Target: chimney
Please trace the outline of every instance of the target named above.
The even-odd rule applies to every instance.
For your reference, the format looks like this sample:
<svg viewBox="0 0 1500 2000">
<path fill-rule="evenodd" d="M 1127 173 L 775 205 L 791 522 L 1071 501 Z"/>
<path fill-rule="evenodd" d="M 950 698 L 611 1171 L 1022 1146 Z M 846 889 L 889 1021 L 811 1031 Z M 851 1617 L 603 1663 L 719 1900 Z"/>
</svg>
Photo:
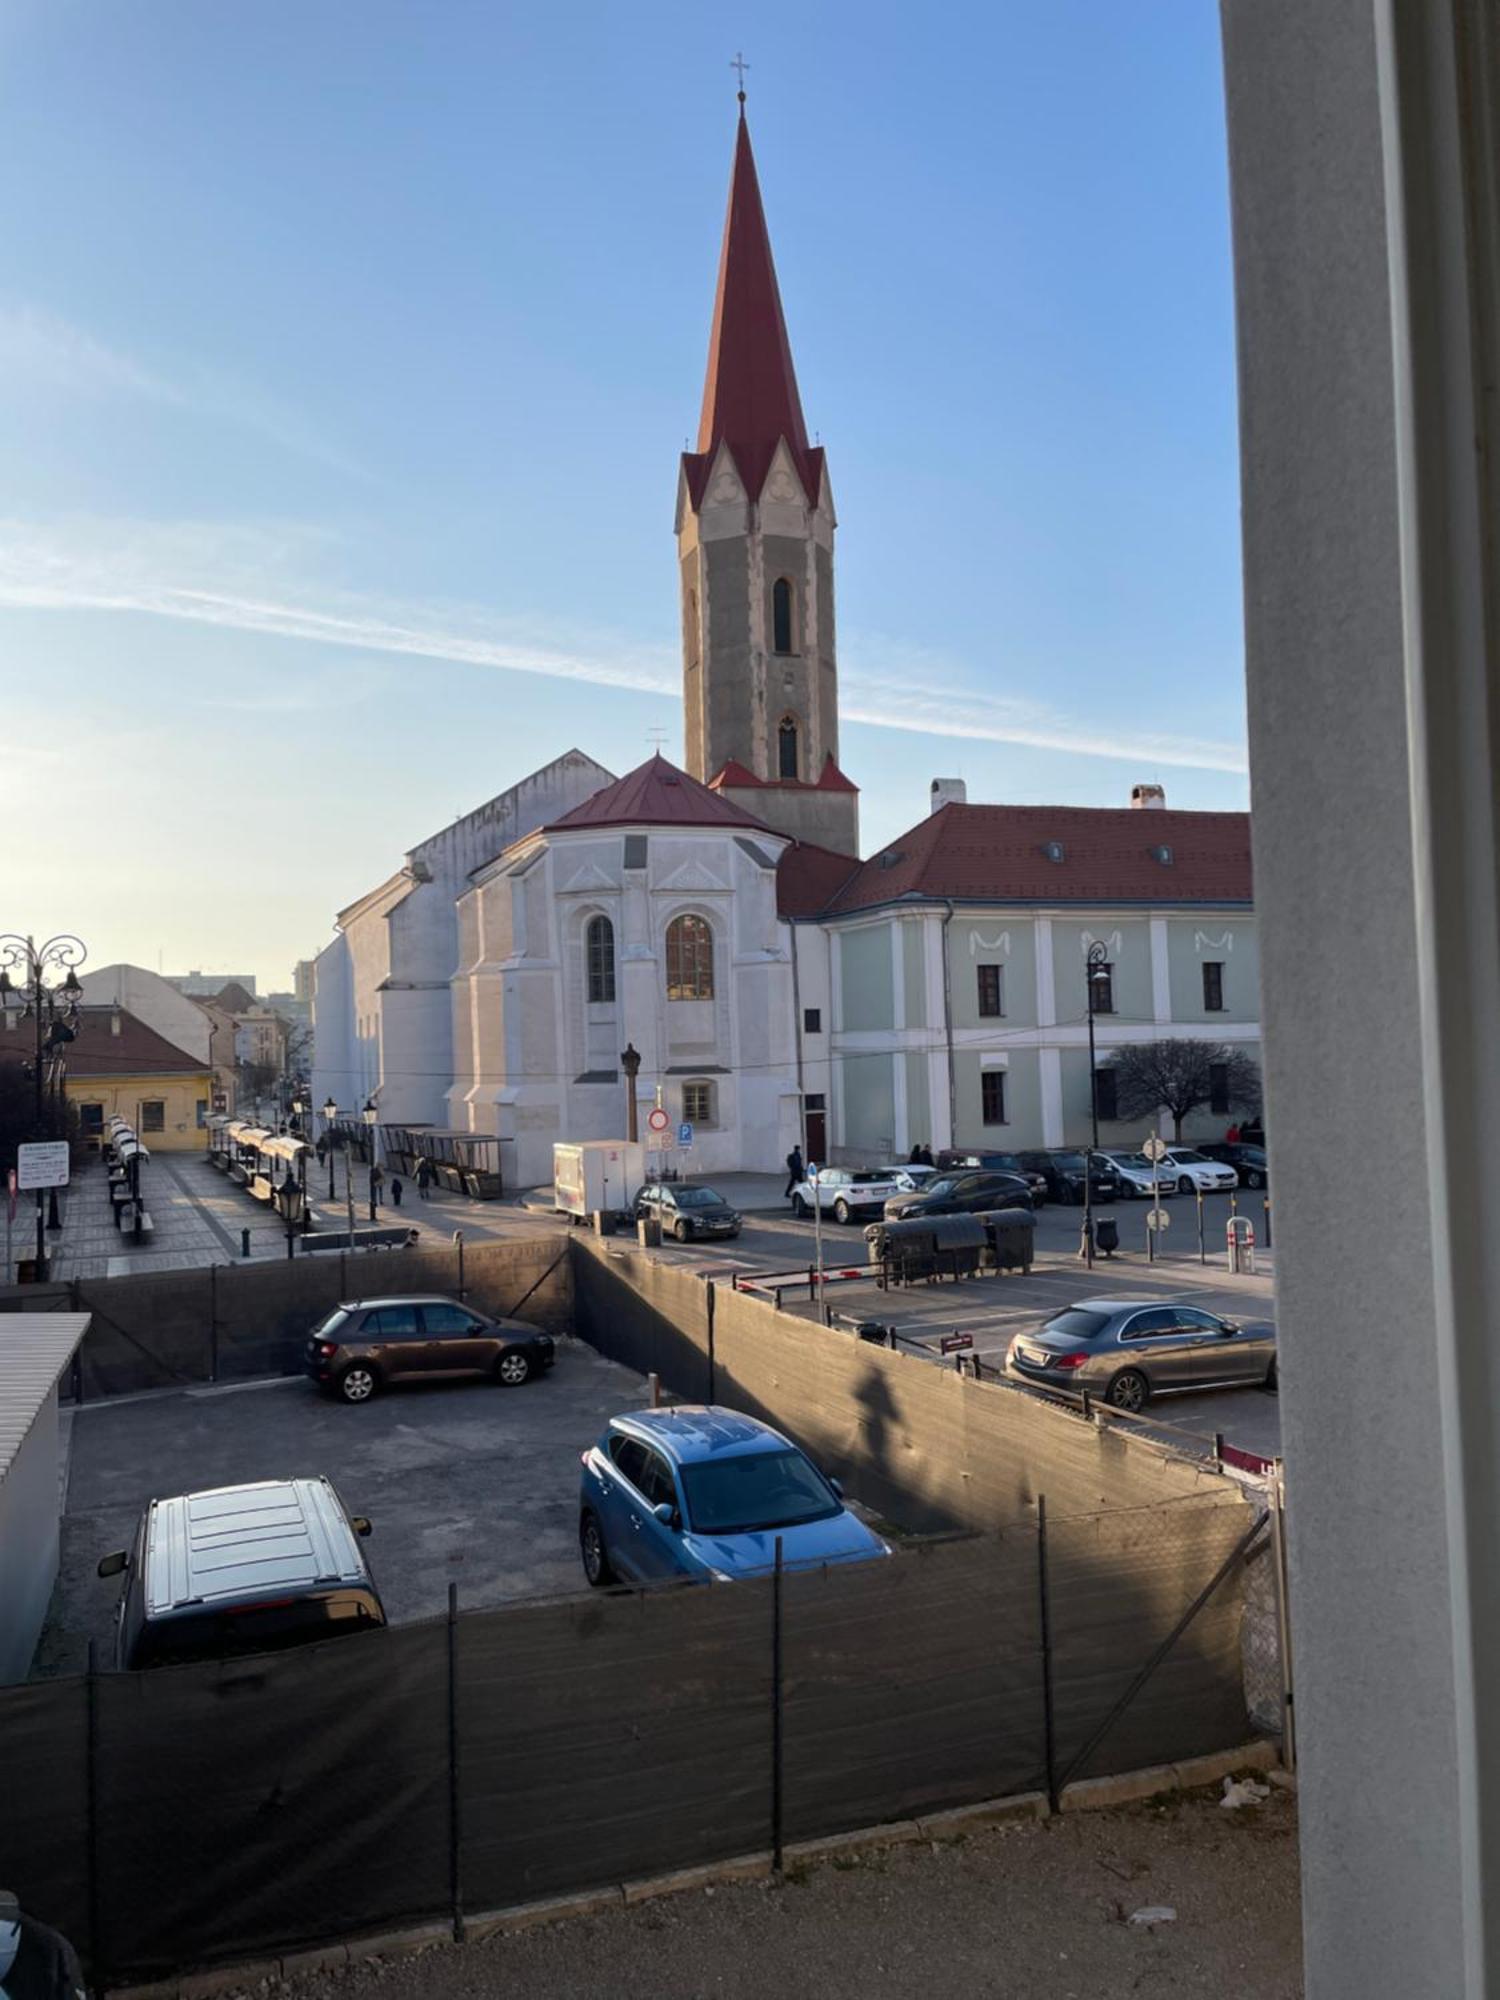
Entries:
<svg viewBox="0 0 1500 2000">
<path fill-rule="evenodd" d="M 1153 783 L 1139 783 L 1132 786 L 1130 804 L 1133 809 L 1164 809 L 1166 805 L 1166 798 L 1164 789 L 1161 785 Z"/>
<path fill-rule="evenodd" d="M 122 1016 L 117 1008 L 111 1013 L 110 1026 L 112 1035 L 116 1037 L 120 1036 L 122 1032 Z"/>
<path fill-rule="evenodd" d="M 930 785 L 930 812 L 934 813 L 949 803 L 967 804 L 966 781 L 955 778 L 935 778 Z"/>
</svg>

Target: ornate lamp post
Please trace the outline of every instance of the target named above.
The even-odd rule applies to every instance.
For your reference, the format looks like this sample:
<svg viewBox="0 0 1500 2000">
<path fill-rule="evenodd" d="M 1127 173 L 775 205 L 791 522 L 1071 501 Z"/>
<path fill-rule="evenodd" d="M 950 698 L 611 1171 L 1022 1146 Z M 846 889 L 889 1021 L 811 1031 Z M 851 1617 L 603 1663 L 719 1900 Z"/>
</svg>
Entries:
<svg viewBox="0 0 1500 2000">
<path fill-rule="evenodd" d="M 0 1007 L 9 1009 L 14 997 L 23 1003 L 22 1021 L 31 1020 L 35 1031 L 31 1075 L 34 1090 L 33 1139 L 47 1137 L 46 1093 L 49 1068 L 60 1079 L 64 1048 L 76 1037 L 81 989 L 75 968 L 88 956 L 83 942 L 69 934 L 58 934 L 38 946 L 32 937 L 0 933 Z M 41 1190 L 37 1191 L 36 1276 L 39 1283 L 47 1277 L 45 1230 L 60 1228 L 55 1190 L 49 1190 L 50 1200 L 44 1207 Z M 55 1117 L 66 1131 L 62 1094 L 59 1088 Z M 46 975 L 60 970 L 66 975 L 54 985 Z M 12 979 L 12 969 L 22 974 L 19 980 Z"/>
<path fill-rule="evenodd" d="M 298 1183 L 289 1164 L 278 1192 L 278 1198 L 285 1223 L 287 1258 L 293 1260 L 295 1253 L 295 1242 L 293 1225 L 299 1191 Z"/>
<path fill-rule="evenodd" d="M 372 1099 L 366 1101 L 361 1114 L 369 1136 L 370 1154 L 369 1203 L 369 1218 L 373 1224 L 377 1219 L 378 1130 L 379 1112 Z"/>
<path fill-rule="evenodd" d="M 633 1043 L 629 1043 L 619 1057 L 627 1083 L 627 1141 L 632 1144 L 637 1143 L 639 1138 L 638 1120 L 637 1081 L 643 1057 L 634 1047 Z"/>
<path fill-rule="evenodd" d="M 330 1095 L 321 1108 L 324 1121 L 324 1135 L 327 1147 L 329 1170 L 329 1188 L 328 1199 L 330 1204 L 335 1200 L 333 1124 L 338 1112 L 337 1105 Z"/>
<path fill-rule="evenodd" d="M 1080 1254 L 1091 1269 L 1094 1261 L 1095 1245 L 1092 1206 L 1093 1159 L 1099 1143 L 1095 1025 L 1095 1016 L 1099 997 L 1109 981 L 1108 946 L 1103 940 L 1095 940 L 1089 945 L 1086 957 L 1086 980 L 1091 1110 L 1091 1143 L 1085 1154 L 1084 1213 Z"/>
</svg>

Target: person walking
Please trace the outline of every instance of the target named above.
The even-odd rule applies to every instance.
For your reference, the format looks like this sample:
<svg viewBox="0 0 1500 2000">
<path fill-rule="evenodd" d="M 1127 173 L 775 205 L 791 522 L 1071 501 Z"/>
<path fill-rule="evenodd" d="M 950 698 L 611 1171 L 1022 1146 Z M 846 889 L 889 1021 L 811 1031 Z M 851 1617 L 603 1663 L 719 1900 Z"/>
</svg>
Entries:
<svg viewBox="0 0 1500 2000">
<path fill-rule="evenodd" d="M 805 1178 L 805 1170 L 800 1144 L 795 1144 L 785 1159 L 789 1177 L 784 1192 L 784 1199 L 790 1199 L 795 1189 Z"/>
<path fill-rule="evenodd" d="M 391 1184 L 391 1198 L 393 1206 L 398 1209 L 401 1205 L 403 1194 L 403 1184 L 399 1177 L 393 1177 Z"/>
<path fill-rule="evenodd" d="M 430 1199 L 429 1192 L 433 1177 L 431 1168 L 425 1157 L 418 1161 L 415 1177 L 420 1199 L 424 1201 Z"/>
<path fill-rule="evenodd" d="M 921 1142 L 917 1142 L 912 1148 L 908 1158 L 908 1164 L 922 1164 L 923 1158 L 923 1150 Z"/>
</svg>

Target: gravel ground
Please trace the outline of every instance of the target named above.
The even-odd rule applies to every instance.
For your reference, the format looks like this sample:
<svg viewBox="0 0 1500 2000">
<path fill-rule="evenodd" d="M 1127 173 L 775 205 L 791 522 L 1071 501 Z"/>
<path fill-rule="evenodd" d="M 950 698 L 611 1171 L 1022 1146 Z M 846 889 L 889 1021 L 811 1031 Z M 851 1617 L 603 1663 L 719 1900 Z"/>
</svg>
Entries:
<svg viewBox="0 0 1500 2000">
<path fill-rule="evenodd" d="M 1295 1801 L 1277 1791 L 1264 1804 L 1231 1812 L 1203 1793 L 1151 1805 L 1008 1826 L 944 1845 L 912 1845 L 790 1874 L 784 1882 L 727 1885 L 405 1958 L 363 1960 L 339 1971 L 255 1987 L 254 1994 L 296 2000 L 471 2000 L 607 1995 L 613 2000 L 761 2000 L 766 1993 L 815 1993 L 823 2000 L 867 2000 L 964 1992 L 1022 2000 L 1095 2000 L 1170 1993 L 1174 2000 L 1295 2000 L 1303 1993 Z M 1130 1913 L 1155 1904 L 1175 1907 L 1176 1921 L 1134 1927 Z"/>
</svg>

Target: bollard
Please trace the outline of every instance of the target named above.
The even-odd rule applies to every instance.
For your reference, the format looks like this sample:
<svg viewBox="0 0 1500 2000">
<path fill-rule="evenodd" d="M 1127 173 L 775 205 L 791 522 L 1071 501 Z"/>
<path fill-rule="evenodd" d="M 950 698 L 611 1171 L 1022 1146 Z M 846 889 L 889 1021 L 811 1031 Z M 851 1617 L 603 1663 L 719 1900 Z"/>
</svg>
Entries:
<svg viewBox="0 0 1500 2000">
<path fill-rule="evenodd" d="M 245 1226 L 241 1231 L 241 1257 L 248 1259 L 251 1254 L 251 1230 Z"/>
<path fill-rule="evenodd" d="M 1272 1246 L 1271 1221 L 1271 1203 L 1268 1195 L 1263 1200 L 1263 1212 L 1265 1228 L 1265 1244 L 1268 1251 Z"/>
<path fill-rule="evenodd" d="M 648 1376 L 650 1407 L 659 1409 L 661 1400 L 660 1395 L 660 1378 L 658 1373 L 653 1371 Z"/>
</svg>

